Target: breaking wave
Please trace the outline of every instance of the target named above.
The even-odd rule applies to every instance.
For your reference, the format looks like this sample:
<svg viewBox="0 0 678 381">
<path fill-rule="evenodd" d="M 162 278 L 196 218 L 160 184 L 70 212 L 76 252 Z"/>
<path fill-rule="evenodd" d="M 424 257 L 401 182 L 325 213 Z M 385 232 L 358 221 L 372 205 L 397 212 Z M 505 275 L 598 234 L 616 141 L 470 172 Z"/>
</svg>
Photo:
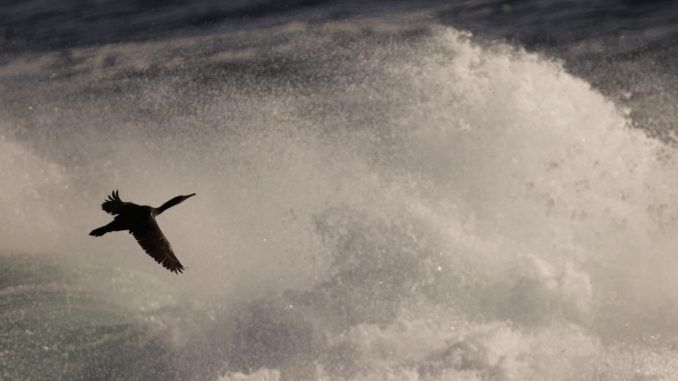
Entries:
<svg viewBox="0 0 678 381">
<path fill-rule="evenodd" d="M 251 62 L 229 50 L 209 55 L 197 50 L 200 66 L 183 70 L 181 62 L 153 69 L 153 54 L 205 43 L 204 37 L 146 43 L 143 56 L 134 43 L 79 52 L 99 59 L 118 48 L 114 66 L 99 66 L 97 59 L 81 61 L 80 73 L 55 85 L 62 96 L 39 92 L 40 80 L 15 104 L 31 104 L 19 113 L 3 107 L 0 146 L 0 210 L 6 222 L 0 228 L 2 246 L 0 374 L 9 379 L 408 380 L 475 380 L 670 379 L 678 367 L 674 346 L 678 329 L 675 299 L 678 168 L 674 149 L 635 128 L 627 112 L 563 69 L 561 63 L 504 44 L 476 42 L 471 35 L 444 26 L 417 31 L 408 38 L 364 37 L 362 26 L 332 23 L 316 27 L 293 25 L 284 31 L 298 37 L 248 55 Z M 176 194 L 196 192 L 198 196 L 158 221 L 189 271 L 181 278 L 163 272 L 123 233 L 93 241 L 85 233 L 107 219 L 96 205 L 115 186 L 123 198 L 155 205 Z M 26 70 L 38 74 L 55 63 L 44 57 Z M 280 31 L 272 28 L 254 40 L 273 41 Z M 4 76 L 16 76 L 17 67 L 8 65 Z"/>
</svg>

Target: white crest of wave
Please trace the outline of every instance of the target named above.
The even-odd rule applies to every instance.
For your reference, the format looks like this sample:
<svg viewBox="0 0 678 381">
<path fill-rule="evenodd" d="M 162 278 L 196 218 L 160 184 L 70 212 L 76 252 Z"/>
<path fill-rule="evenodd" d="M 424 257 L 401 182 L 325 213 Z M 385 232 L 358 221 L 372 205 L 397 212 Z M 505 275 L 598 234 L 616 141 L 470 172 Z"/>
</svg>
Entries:
<svg viewBox="0 0 678 381">
<path fill-rule="evenodd" d="M 332 379 L 379 380 L 495 379 L 500 380 L 568 380 L 577 377 L 627 379 L 675 374 L 675 352 L 658 350 L 678 336 L 676 298 L 678 207 L 678 181 L 675 151 L 634 128 L 626 114 L 583 81 L 568 74 L 559 63 L 507 46 L 474 43 L 469 35 L 442 27 L 418 42 L 347 47 L 334 62 L 304 56 L 305 44 L 325 44 L 310 37 L 296 48 L 318 77 L 331 77 L 327 86 L 278 88 L 249 81 L 197 99 L 175 99 L 177 110 L 163 108 L 164 95 L 175 97 L 165 84 L 147 84 L 141 92 L 159 94 L 153 105 L 125 104 L 140 113 L 170 113 L 161 126 L 127 119 L 116 112 L 101 110 L 103 125 L 82 153 L 89 161 L 75 181 L 93 208 L 114 183 L 123 198 L 155 205 L 176 194 L 194 192 L 199 195 L 161 218 L 160 224 L 189 270 L 179 284 L 167 275 L 167 289 L 191 301 L 201 317 L 214 306 L 232 305 L 239 329 L 193 327 L 190 322 L 176 323 L 171 349 L 209 357 L 213 347 L 227 348 L 222 380 Z M 6 143 L 11 160 L 1 167 L 13 176 L 48 169 L 48 179 L 1 184 L 12 196 L 0 204 L 17 227 L 26 225 L 27 198 L 35 188 L 69 185 L 70 174 Z M 138 269 L 150 264 L 129 237 L 122 235 L 102 238 L 101 245 L 113 245 L 124 264 Z M 72 223 L 85 234 L 88 224 L 103 223 L 108 216 L 75 210 Z M 193 332 L 203 329 L 205 345 L 192 345 Z M 642 340 L 660 335 L 662 343 L 648 345 Z M 74 245 L 82 240 L 69 233 L 62 237 Z M 13 200 L 26 210 L 12 215 Z M 657 357 L 672 365 L 657 370 Z M 625 364 L 629 357 L 635 358 L 635 370 Z M 185 115 L 182 101 L 194 108 Z"/>
<path fill-rule="evenodd" d="M 280 381 L 280 372 L 276 370 L 261 369 L 257 371 L 249 374 L 246 374 L 238 372 L 225 375 L 219 378 L 218 381 Z"/>
</svg>

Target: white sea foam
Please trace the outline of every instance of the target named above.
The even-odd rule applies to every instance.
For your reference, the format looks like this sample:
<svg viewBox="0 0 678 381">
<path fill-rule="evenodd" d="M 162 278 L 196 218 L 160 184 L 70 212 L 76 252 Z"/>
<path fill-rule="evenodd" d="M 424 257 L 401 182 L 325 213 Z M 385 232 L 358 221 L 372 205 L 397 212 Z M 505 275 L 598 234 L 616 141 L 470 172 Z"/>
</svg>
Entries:
<svg viewBox="0 0 678 381">
<path fill-rule="evenodd" d="M 103 99 L 76 99 L 75 105 L 99 112 L 74 121 L 82 145 L 61 147 L 83 157 L 77 168 L 65 163 L 39 142 L 1 140 L 2 172 L 19 181 L 2 181 L 0 208 L 17 230 L 1 230 L 4 248 L 15 248 L 25 241 L 27 250 L 50 251 L 55 242 L 82 251 L 98 247 L 92 253 L 115 255 L 116 262 L 166 283 L 167 292 L 177 295 L 168 312 L 154 307 L 153 331 L 165 336 L 168 350 L 196 361 L 182 367 L 182 375 L 196 375 L 209 362 L 223 380 L 349 379 L 354 380 L 483 380 L 670 379 L 678 368 L 672 346 L 678 333 L 675 282 L 678 179 L 674 150 L 631 126 L 628 115 L 587 84 L 564 71 L 560 64 L 512 47 L 477 43 L 467 34 L 441 27 L 412 42 L 357 43 L 339 52 L 321 49 L 336 37 L 334 30 L 320 28 L 273 56 L 300 58 L 321 83 L 310 87 L 261 83 L 251 78 L 187 98 L 176 84 L 162 77 L 130 86 L 127 100 L 105 93 Z M 199 194 L 158 221 L 189 271 L 180 280 L 160 272 L 124 234 L 87 242 L 86 231 L 109 218 L 95 209 L 110 188 L 120 188 L 122 198 L 155 205 L 176 194 L 195 192 Z M 69 215 L 27 197 L 58 194 Z M 31 236 L 23 232 L 31 215 L 42 216 Z M 111 98 L 118 107 L 94 107 Z M 47 117 L 55 113 L 50 107 L 35 112 Z M 324 52 L 335 61 L 308 53 Z"/>
</svg>

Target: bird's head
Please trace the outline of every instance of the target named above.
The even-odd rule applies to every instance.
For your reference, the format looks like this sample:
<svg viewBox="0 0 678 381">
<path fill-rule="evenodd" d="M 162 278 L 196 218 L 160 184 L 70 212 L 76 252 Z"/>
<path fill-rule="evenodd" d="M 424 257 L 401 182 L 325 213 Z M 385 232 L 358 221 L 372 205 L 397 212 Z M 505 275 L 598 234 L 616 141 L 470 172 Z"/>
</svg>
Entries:
<svg viewBox="0 0 678 381">
<path fill-rule="evenodd" d="M 182 201 L 183 201 L 187 199 L 196 195 L 196 193 L 191 193 L 191 194 L 179 196 L 182 197 Z"/>
<path fill-rule="evenodd" d="M 184 195 L 180 195 L 173 198 L 168 201 L 158 208 L 156 210 L 155 214 L 157 215 L 161 213 L 169 208 L 178 204 L 196 195 L 196 193 L 191 193 L 193 194 Z"/>
</svg>

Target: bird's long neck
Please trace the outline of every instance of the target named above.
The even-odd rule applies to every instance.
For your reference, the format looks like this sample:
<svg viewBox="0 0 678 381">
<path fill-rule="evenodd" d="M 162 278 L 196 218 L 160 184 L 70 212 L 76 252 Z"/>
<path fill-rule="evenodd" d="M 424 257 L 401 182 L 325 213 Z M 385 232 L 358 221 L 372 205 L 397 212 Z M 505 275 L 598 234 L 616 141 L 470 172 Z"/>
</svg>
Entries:
<svg viewBox="0 0 678 381">
<path fill-rule="evenodd" d="M 159 215 L 160 214 L 171 207 L 172 207 L 184 201 L 184 197 L 180 196 L 178 196 L 169 200 L 163 204 L 158 208 L 155 208 L 155 215 Z"/>
</svg>

